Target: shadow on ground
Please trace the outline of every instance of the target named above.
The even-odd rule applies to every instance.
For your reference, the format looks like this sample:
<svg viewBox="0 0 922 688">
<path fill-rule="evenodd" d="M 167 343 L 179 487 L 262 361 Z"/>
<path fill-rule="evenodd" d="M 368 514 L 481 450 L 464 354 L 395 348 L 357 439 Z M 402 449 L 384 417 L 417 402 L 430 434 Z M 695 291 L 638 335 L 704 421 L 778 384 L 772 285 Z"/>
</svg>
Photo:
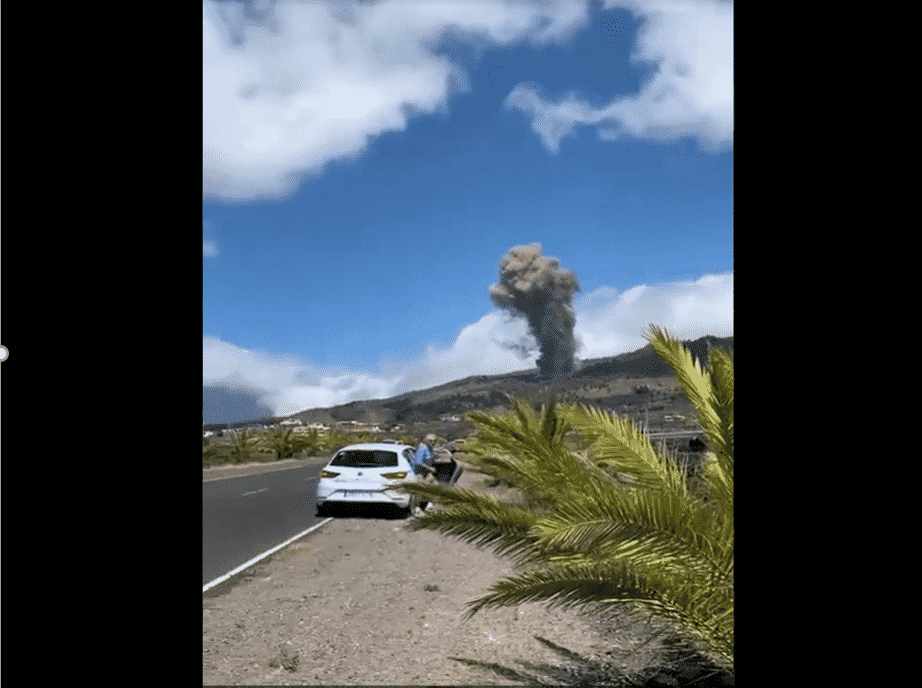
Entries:
<svg viewBox="0 0 922 688">
<path fill-rule="evenodd" d="M 734 686 L 734 676 L 691 648 L 676 636 L 671 635 L 663 639 L 663 643 L 668 649 L 658 666 L 645 668 L 631 675 L 626 674 L 622 669 L 605 659 L 585 657 L 538 635 L 532 636 L 567 662 L 567 666 L 558 666 L 554 664 L 516 661 L 520 668 L 516 669 L 496 663 L 456 657 L 448 657 L 455 661 L 485 669 L 502 678 L 531 686 L 572 686 L 587 687 L 602 686 L 614 688 L 640 688 L 694 686 L 698 688 Z"/>
<path fill-rule="evenodd" d="M 331 517 L 335 519 L 353 518 L 376 520 L 406 520 L 409 516 L 398 507 L 388 504 L 349 504 L 327 503 L 319 514 L 323 517 Z"/>
</svg>

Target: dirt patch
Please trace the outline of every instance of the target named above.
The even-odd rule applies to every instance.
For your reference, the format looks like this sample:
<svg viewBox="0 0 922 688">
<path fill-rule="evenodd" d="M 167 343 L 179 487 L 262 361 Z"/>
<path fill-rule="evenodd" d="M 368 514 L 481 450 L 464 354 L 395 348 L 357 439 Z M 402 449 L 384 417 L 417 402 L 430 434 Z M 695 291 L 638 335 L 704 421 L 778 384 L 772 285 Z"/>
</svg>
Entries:
<svg viewBox="0 0 922 688">
<path fill-rule="evenodd" d="M 584 678 L 590 685 L 624 685 L 623 676 L 634 676 L 660 661 L 667 648 L 666 627 L 626 616 L 595 625 L 576 612 L 552 611 L 537 603 L 496 610 L 483 610 L 463 623 L 460 618 L 468 601 L 485 594 L 490 584 L 514 572 L 509 564 L 491 553 L 432 531 L 409 532 L 404 521 L 372 515 L 334 519 L 309 535 L 246 571 L 234 586 L 218 586 L 203 595 L 203 684 L 310 685 L 521 685 L 536 681 L 544 685 L 571 685 Z M 482 476 L 466 473 L 458 485 L 468 487 L 483 484 Z"/>
</svg>

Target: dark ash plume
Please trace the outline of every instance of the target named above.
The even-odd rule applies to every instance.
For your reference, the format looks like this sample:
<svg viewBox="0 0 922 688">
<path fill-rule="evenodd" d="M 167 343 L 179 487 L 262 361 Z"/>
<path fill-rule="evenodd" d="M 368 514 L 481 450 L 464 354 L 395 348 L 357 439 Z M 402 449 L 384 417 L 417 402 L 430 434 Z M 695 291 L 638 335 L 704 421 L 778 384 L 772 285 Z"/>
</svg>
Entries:
<svg viewBox="0 0 922 688">
<path fill-rule="evenodd" d="M 540 256 L 541 244 L 514 246 L 499 262 L 500 281 L 489 288 L 492 302 L 515 317 L 525 317 L 530 332 L 537 341 L 541 353 L 537 361 L 540 378 L 551 379 L 572 374 L 576 366 L 575 355 L 580 345 L 574 336 L 575 316 L 571 303 L 572 294 L 581 290 L 574 272 L 560 269 L 558 259 Z"/>
</svg>

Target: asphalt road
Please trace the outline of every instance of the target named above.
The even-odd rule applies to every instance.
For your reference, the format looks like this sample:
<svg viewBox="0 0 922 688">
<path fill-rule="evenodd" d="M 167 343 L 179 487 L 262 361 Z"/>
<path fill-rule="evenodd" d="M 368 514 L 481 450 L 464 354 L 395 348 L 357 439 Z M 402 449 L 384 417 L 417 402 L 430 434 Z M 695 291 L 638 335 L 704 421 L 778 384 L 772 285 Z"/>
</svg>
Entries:
<svg viewBox="0 0 922 688">
<path fill-rule="evenodd" d="M 210 479 L 203 483 L 202 501 L 203 509 L 203 586 L 224 575 L 253 558 L 325 519 L 316 517 L 315 501 L 317 480 L 327 461 L 323 460 L 309 465 L 221 479 Z M 331 512 L 332 517 L 403 518 L 399 511 L 384 505 L 351 505 Z"/>
<path fill-rule="evenodd" d="M 203 585 L 223 575 L 261 553 L 299 533 L 320 521 L 315 515 L 314 503 L 317 478 L 324 465 L 320 464 L 239 477 L 204 482 L 202 495 L 203 513 Z"/>
</svg>

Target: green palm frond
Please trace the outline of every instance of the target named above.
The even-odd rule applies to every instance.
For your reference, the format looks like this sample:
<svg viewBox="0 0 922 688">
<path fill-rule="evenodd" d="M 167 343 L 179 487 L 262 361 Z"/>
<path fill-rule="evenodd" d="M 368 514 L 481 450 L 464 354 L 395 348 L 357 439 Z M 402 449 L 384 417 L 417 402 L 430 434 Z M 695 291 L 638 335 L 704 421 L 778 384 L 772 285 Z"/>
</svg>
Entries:
<svg viewBox="0 0 922 688">
<path fill-rule="evenodd" d="M 590 442 L 589 456 L 595 464 L 629 476 L 638 488 L 653 489 L 664 489 L 681 492 L 685 490 L 685 480 L 677 464 L 656 453 L 648 437 L 629 419 L 620 418 L 606 410 L 582 405 L 564 406 L 560 412 L 565 419 Z"/>
<path fill-rule="evenodd" d="M 666 329 L 650 325 L 644 333 L 644 336 L 652 346 L 655 352 L 669 364 L 689 399 L 695 405 L 701 423 L 710 436 L 710 429 L 716 426 L 717 417 L 709 402 L 712 388 L 711 381 L 688 349 L 683 346 L 681 342 L 670 336 Z"/>
<path fill-rule="evenodd" d="M 540 539 L 542 556 L 552 561 L 564 556 L 575 557 L 586 556 L 630 560 L 637 566 L 654 566 L 676 572 L 697 572 L 703 575 L 718 575 L 724 566 L 723 561 L 727 548 L 727 536 L 714 510 L 696 502 L 678 499 L 673 495 L 634 491 L 627 493 L 621 491 L 600 499 L 575 503 L 564 500 L 554 513 L 545 516 L 537 521 L 531 532 Z"/>
<path fill-rule="evenodd" d="M 424 483 L 409 483 L 396 488 L 410 494 L 438 502 L 443 508 L 414 519 L 408 523 L 409 530 L 433 529 L 478 547 L 492 549 L 498 556 L 507 556 L 519 563 L 530 560 L 537 545 L 537 538 L 529 533 L 538 516 L 533 509 L 500 501 L 494 496 L 472 491 Z"/>
<path fill-rule="evenodd" d="M 493 477 L 522 490 L 536 504 L 549 507 L 556 502 L 562 489 L 577 490 L 591 489 L 588 483 L 602 479 L 600 471 L 587 471 L 586 460 L 566 449 L 565 436 L 570 427 L 564 418 L 558 414 L 556 404 L 552 403 L 544 407 L 539 419 L 524 401 L 512 398 L 512 414 L 493 416 L 479 412 L 471 412 L 467 418 L 477 429 L 476 435 L 466 444 L 464 449 L 473 470 Z"/>
<path fill-rule="evenodd" d="M 511 414 L 469 413 L 468 418 L 477 432 L 465 445 L 466 465 L 472 470 L 498 479 L 525 495 L 525 503 L 512 503 L 479 492 L 423 483 L 410 483 L 398 488 L 442 505 L 442 509 L 412 521 L 411 529 L 433 529 L 512 558 L 521 573 L 494 584 L 490 594 L 471 603 L 469 615 L 486 606 L 507 606 L 532 600 L 601 610 L 635 601 L 654 614 L 677 621 L 705 647 L 733 665 L 734 522 L 733 517 L 733 354 L 717 347 L 709 352 L 708 366 L 703 369 L 680 343 L 652 325 L 649 338 L 658 354 L 670 364 L 697 411 L 714 451 L 705 458 L 702 472 L 706 487 L 704 493 L 689 490 L 689 479 L 674 453 L 656 451 L 645 433 L 629 420 L 587 405 L 557 404 L 553 398 L 536 414 L 526 402 L 510 397 Z M 572 430 L 582 438 L 579 451 L 570 450 L 565 440 Z"/>
<path fill-rule="evenodd" d="M 672 367 L 687 396 L 695 407 L 701 423 L 714 449 L 714 459 L 705 468 L 705 476 L 713 493 L 713 497 L 721 502 L 724 508 L 732 508 L 733 492 L 733 412 L 734 382 L 732 354 L 719 346 L 709 350 L 707 370 L 703 370 L 690 353 L 679 341 L 671 337 L 665 329 L 650 325 L 645 335 L 658 355 Z"/>
<path fill-rule="evenodd" d="M 716 590 L 702 581 L 691 578 L 677 586 L 669 575 L 650 570 L 638 572 L 625 565 L 614 562 L 574 562 L 547 566 L 505 578 L 492 585 L 488 594 L 470 602 L 463 618 L 469 618 L 482 609 L 513 606 L 529 602 L 546 602 L 549 607 L 578 608 L 590 614 L 602 614 L 610 608 L 629 602 L 638 604 L 652 614 L 679 622 L 705 647 L 732 665 L 733 647 L 733 604 L 732 591 Z"/>
<path fill-rule="evenodd" d="M 708 368 L 713 382 L 713 389 L 710 401 L 718 420 L 714 436 L 711 440 L 714 448 L 714 460 L 705 466 L 705 477 L 711 488 L 714 498 L 720 500 L 725 507 L 732 508 L 733 494 L 733 477 L 734 463 L 733 358 L 731 353 L 719 348 L 715 348 L 710 351 Z"/>
</svg>

